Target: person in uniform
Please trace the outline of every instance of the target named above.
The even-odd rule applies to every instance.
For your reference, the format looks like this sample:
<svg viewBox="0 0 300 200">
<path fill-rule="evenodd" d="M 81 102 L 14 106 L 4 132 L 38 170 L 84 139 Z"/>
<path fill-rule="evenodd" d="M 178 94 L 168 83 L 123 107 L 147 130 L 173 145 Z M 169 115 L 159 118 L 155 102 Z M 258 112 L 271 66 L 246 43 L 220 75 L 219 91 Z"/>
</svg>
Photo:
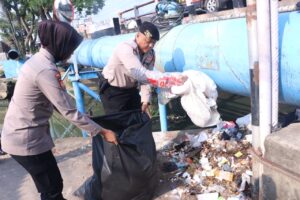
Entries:
<svg viewBox="0 0 300 200">
<path fill-rule="evenodd" d="M 141 109 L 144 113 L 146 111 L 151 100 L 151 85 L 158 87 L 170 87 L 174 85 L 182 84 L 186 80 L 186 76 L 178 75 L 175 76 L 170 73 L 166 74 L 157 71 L 153 71 L 155 60 L 155 53 L 153 47 L 160 37 L 159 31 L 155 25 L 146 21 L 141 24 L 138 32 L 133 40 L 124 42 L 118 45 L 114 51 L 107 64 L 104 68 L 102 74 L 99 79 L 99 91 L 105 112 L 108 114 L 129 110 Z"/>
<path fill-rule="evenodd" d="M 63 181 L 56 161 L 51 150 L 55 146 L 50 134 L 49 123 L 49 119 L 53 113 L 54 107 L 68 120 L 80 128 L 86 131 L 92 136 L 99 134 L 103 136 L 106 141 L 117 144 L 115 133 L 110 130 L 104 129 L 85 115 L 80 113 L 73 104 L 70 97 L 66 91 L 55 63 L 68 59 L 83 39 L 69 24 L 63 22 L 43 21 L 39 24 L 38 33 L 42 46 L 39 51 L 28 60 L 21 69 L 15 89 L 14 94 L 9 105 L 4 121 L 1 141 L 3 150 L 6 152 L 22 166 L 26 169 L 31 176 L 40 195 L 42 200 L 60 200 L 64 199 L 62 194 L 63 186 Z"/>
</svg>

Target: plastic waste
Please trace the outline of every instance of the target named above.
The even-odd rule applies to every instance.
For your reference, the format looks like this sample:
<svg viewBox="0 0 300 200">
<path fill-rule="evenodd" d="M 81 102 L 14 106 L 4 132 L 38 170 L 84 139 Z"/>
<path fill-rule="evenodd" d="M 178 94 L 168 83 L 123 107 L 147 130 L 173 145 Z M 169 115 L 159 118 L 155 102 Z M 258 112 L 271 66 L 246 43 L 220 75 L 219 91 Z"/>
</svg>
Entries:
<svg viewBox="0 0 300 200">
<path fill-rule="evenodd" d="M 227 164 L 227 163 L 223 165 L 222 168 L 223 170 L 228 172 L 232 172 L 232 169 L 229 164 Z"/>
<path fill-rule="evenodd" d="M 204 194 L 200 194 L 196 195 L 197 199 L 198 200 L 218 200 L 219 195 L 217 194 L 219 193 L 206 193 Z"/>
<path fill-rule="evenodd" d="M 230 181 L 230 183 L 233 179 L 233 173 L 221 170 L 217 170 L 215 173 L 217 179 L 222 180 Z"/>
<path fill-rule="evenodd" d="M 240 186 L 239 191 L 241 192 L 245 190 L 246 184 L 250 184 L 250 180 L 251 182 L 250 177 L 248 174 L 244 173 L 242 175 L 242 182 Z"/>
<path fill-rule="evenodd" d="M 184 188 L 186 191 L 182 199 L 190 199 L 185 197 L 187 196 L 194 200 L 197 197 L 209 200 L 208 194 L 215 193 L 220 195 L 216 198 L 222 200 L 233 199 L 246 200 L 251 199 L 251 190 L 252 184 L 248 182 L 252 175 L 251 164 L 252 158 L 247 149 L 251 147 L 251 143 L 244 137 L 240 140 L 237 140 L 237 133 L 244 131 L 233 122 L 228 122 L 224 121 L 219 123 L 215 129 L 206 129 L 197 134 L 183 133 L 178 134 L 175 140 L 170 141 L 171 144 L 166 145 L 162 150 L 162 155 L 166 156 L 170 161 L 175 162 L 177 166 L 185 166 L 178 169 L 176 174 L 171 175 L 170 180 L 174 183 L 179 183 L 178 188 Z M 224 140 L 221 136 L 225 130 L 229 130 L 232 129 L 238 129 L 230 140 Z"/>
<path fill-rule="evenodd" d="M 203 192 L 208 193 L 215 192 L 220 193 L 224 193 L 222 192 L 226 191 L 226 188 L 222 187 L 224 186 L 217 185 L 213 185 L 211 186 L 210 186 Z"/>
<path fill-rule="evenodd" d="M 236 124 L 240 127 L 245 127 L 250 128 L 251 122 L 251 114 L 252 113 L 248 114 L 242 117 L 236 119 Z"/>
<path fill-rule="evenodd" d="M 215 131 L 217 131 L 221 132 L 221 139 L 225 140 L 229 140 L 233 139 L 239 141 L 243 139 L 245 135 L 245 132 L 241 132 L 240 129 L 240 128 L 235 122 L 231 121 L 227 122 L 225 121 L 218 124 L 217 123 L 217 127 Z"/>
<path fill-rule="evenodd" d="M 190 184 L 191 184 L 192 180 L 190 174 L 188 172 L 184 172 L 182 176 L 185 180 L 185 183 Z"/>
<path fill-rule="evenodd" d="M 187 137 L 190 142 L 191 146 L 194 147 L 200 147 L 202 143 L 203 142 L 207 140 L 208 138 L 207 133 L 205 131 L 201 131 L 203 132 L 199 132 L 201 133 L 197 135 L 186 134 Z"/>
<path fill-rule="evenodd" d="M 184 84 L 180 86 L 175 86 L 171 87 L 171 93 L 182 96 L 181 99 L 181 103 L 183 108 L 187 113 L 190 118 L 194 124 L 200 127 L 207 127 L 216 125 L 220 120 L 220 116 L 217 110 L 217 106 L 216 102 L 218 95 L 216 86 L 212 79 L 211 79 L 205 74 L 199 71 L 191 70 L 187 70 L 181 74 L 188 76 L 188 80 Z"/>
<path fill-rule="evenodd" d="M 244 154 L 242 152 L 238 151 L 238 152 L 233 155 L 237 158 L 239 158 Z"/>
</svg>

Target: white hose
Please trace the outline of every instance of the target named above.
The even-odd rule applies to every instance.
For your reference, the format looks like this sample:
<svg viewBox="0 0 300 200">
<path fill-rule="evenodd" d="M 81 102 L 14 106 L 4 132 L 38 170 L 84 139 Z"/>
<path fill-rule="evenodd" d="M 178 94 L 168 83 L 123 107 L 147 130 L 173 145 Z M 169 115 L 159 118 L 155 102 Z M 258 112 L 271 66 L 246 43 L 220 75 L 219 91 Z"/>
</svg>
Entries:
<svg viewBox="0 0 300 200">
<path fill-rule="evenodd" d="M 270 0 L 270 6 L 271 12 L 270 10 L 271 20 L 271 42 L 272 62 L 272 126 L 273 128 L 277 128 L 278 124 L 278 100 L 279 96 L 278 87 L 279 76 L 278 69 L 279 68 L 278 57 L 279 48 L 278 45 L 279 41 L 278 36 L 279 38 L 278 27 L 278 0 Z"/>
</svg>

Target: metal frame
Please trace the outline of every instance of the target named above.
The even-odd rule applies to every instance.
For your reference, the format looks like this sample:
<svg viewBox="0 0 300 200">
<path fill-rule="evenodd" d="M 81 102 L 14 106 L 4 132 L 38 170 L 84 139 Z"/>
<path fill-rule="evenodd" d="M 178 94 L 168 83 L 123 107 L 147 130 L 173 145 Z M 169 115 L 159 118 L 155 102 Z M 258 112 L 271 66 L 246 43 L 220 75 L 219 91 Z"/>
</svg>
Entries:
<svg viewBox="0 0 300 200">
<path fill-rule="evenodd" d="M 78 68 L 76 64 L 74 65 L 70 65 L 68 69 L 63 77 L 63 80 L 67 75 L 72 84 L 74 92 L 75 102 L 76 100 L 76 106 L 79 112 L 84 113 L 86 112 L 85 107 L 85 103 L 84 99 L 83 92 L 85 92 L 95 99 L 97 101 L 101 102 L 100 95 L 95 92 L 92 90 L 87 86 L 80 82 L 80 80 L 85 79 L 99 78 L 98 77 L 98 71 L 94 71 L 78 72 Z M 82 135 L 85 139 L 88 135 L 85 131 L 82 131 Z M 78 74 L 76 72 L 77 70 Z"/>
</svg>

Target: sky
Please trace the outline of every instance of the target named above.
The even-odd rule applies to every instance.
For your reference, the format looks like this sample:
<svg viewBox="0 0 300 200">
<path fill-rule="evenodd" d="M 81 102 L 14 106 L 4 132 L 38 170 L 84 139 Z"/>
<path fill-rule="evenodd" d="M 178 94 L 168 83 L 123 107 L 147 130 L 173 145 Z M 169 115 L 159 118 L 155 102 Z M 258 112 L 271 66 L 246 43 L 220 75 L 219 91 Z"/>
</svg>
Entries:
<svg viewBox="0 0 300 200">
<path fill-rule="evenodd" d="M 151 1 L 149 0 L 105 0 L 105 5 L 96 15 L 88 16 L 84 18 L 75 15 L 75 18 L 72 24 L 76 27 L 78 27 L 84 25 L 89 28 L 87 29 L 91 32 L 93 32 L 98 30 L 107 29 L 105 28 L 113 27 L 113 23 L 112 18 L 117 17 L 119 12 L 132 8 L 137 5 L 139 5 Z M 143 14 L 153 12 L 155 11 L 155 4 L 153 3 L 138 9 L 139 10 L 139 14 Z M 135 12 L 131 11 L 123 15 L 123 18 L 129 18 L 134 16 L 134 13 Z"/>
</svg>

